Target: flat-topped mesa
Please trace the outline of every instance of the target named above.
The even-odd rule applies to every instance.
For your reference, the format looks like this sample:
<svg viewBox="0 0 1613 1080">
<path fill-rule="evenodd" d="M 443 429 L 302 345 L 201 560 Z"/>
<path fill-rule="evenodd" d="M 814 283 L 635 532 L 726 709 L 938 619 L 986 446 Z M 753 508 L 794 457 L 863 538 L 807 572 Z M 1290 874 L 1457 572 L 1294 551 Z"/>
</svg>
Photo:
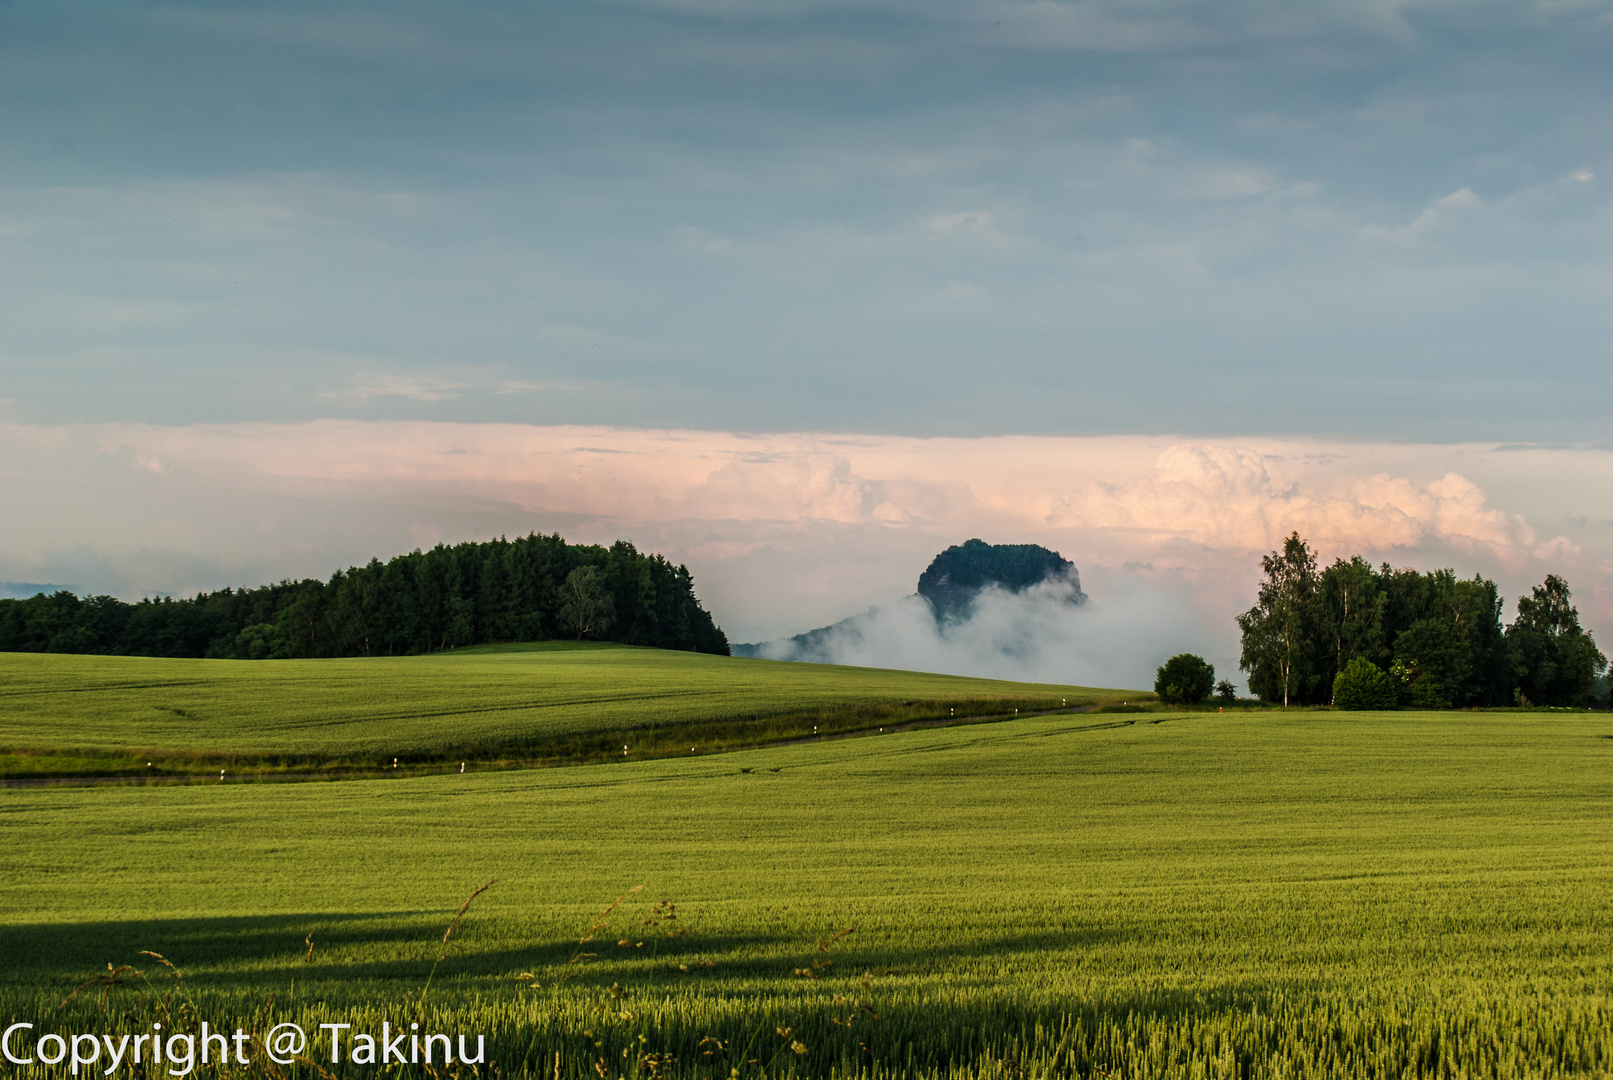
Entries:
<svg viewBox="0 0 1613 1080">
<path fill-rule="evenodd" d="M 1077 567 L 1056 552 L 1035 544 L 988 544 L 979 539 L 970 539 L 963 544 L 950 547 L 937 556 L 919 578 L 916 592 L 930 604 L 938 623 L 957 623 L 969 618 L 976 598 L 984 589 L 994 586 L 1015 594 L 1048 581 L 1069 585 L 1068 602 L 1072 607 L 1083 604 L 1088 597 L 1081 591 Z"/>
</svg>

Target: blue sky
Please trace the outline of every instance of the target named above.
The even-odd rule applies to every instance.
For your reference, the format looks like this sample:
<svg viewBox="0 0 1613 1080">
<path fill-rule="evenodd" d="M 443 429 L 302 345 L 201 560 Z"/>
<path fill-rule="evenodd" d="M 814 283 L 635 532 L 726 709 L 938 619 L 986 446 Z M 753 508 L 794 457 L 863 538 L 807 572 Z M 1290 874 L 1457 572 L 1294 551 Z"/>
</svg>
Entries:
<svg viewBox="0 0 1613 1080">
<path fill-rule="evenodd" d="M 164 4 L 0 1 L 0 582 L 56 583 L 129 597 L 317 575 L 419 546 L 539 529 L 594 543 L 624 537 L 690 565 L 702 597 L 736 641 L 794 633 L 906 595 L 933 553 L 968 538 L 1048 544 L 1073 560 L 1128 665 L 1109 682 L 1145 684 L 1154 664 L 1184 649 L 1235 665 L 1234 614 L 1251 603 L 1261 554 L 1299 528 L 1324 551 L 1495 576 L 1511 604 L 1550 571 L 1568 576 L 1589 626 L 1613 625 L 1613 197 L 1613 0 L 1366 2 L 779 2 Z"/>
<path fill-rule="evenodd" d="M 1427 441 L 1606 442 L 1613 316 L 1613 2 L 1523 3 L 713 3 L 303 4 L 4 3 L 0 23 L 0 417 L 31 424 L 289 422 L 325 417 L 902 434 L 1298 433 Z"/>
</svg>

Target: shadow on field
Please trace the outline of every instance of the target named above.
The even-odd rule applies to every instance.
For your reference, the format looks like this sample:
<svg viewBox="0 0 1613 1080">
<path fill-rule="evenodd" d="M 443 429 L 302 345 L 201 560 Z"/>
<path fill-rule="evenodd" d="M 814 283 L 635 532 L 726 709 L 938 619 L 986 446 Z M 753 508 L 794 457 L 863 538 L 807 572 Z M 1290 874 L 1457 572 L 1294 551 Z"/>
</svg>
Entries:
<svg viewBox="0 0 1613 1080">
<path fill-rule="evenodd" d="M 753 1077 L 787 1065 L 796 1076 L 996 1077 L 1124 1075 L 1357 1075 L 1364 1060 L 1383 1076 L 1518 1075 L 1503 1066 L 1523 1060 L 1546 1073 L 1599 1075 L 1613 1048 L 1599 1012 L 1589 1021 L 1552 1013 L 1542 1027 L 1506 1021 L 1494 1002 L 1463 997 L 1446 1008 L 1422 982 L 1332 987 L 1300 979 L 1108 986 L 1088 970 L 1064 981 L 1045 964 L 1047 958 L 1113 951 L 1134 935 L 1099 927 L 1006 928 L 995 936 L 949 941 L 958 928 L 941 924 L 892 940 L 871 926 L 865 940 L 807 926 L 738 934 L 702 933 L 654 940 L 636 915 L 619 919 L 585 946 L 552 919 L 534 925 L 505 917 L 463 926 L 432 986 L 433 1001 L 449 1023 L 487 1036 L 487 1053 L 503 1075 L 558 1075 L 563 1080 L 592 1080 L 635 1053 L 676 1068 L 644 1075 L 693 1080 L 756 1067 Z M 442 942 L 443 912 L 410 911 L 105 921 L 0 928 L 7 978 L 0 988 L 0 1013 L 53 1025 L 109 1025 L 114 1031 L 171 1021 L 172 981 L 141 949 L 161 953 L 185 972 L 183 999 L 219 1025 L 341 1021 L 372 1032 L 383 1019 L 400 1025 L 418 1007 Z M 150 978 L 151 988 L 123 980 L 105 1011 L 94 983 L 63 1012 L 57 1003 L 111 964 L 131 963 Z M 1014 972 L 1032 955 L 1044 960 L 1043 976 L 1023 980 Z M 343 1065 L 329 1076 L 372 1076 L 370 1066 Z M 1567 1032 L 1540 1042 L 1534 1031 Z M 599 955 L 571 964 L 582 949 Z"/>
<path fill-rule="evenodd" d="M 74 987 L 111 965 L 130 964 L 154 977 L 155 963 L 141 951 L 156 952 L 180 968 L 193 989 L 246 989 L 285 982 L 396 982 L 402 989 L 425 980 L 440 952 L 445 914 L 415 910 L 176 918 L 0 926 L 0 955 L 6 956 L 8 982 L 39 988 Z M 823 952 L 817 947 L 823 928 L 803 928 L 802 932 L 706 933 L 694 925 L 688 935 L 659 938 L 639 928 L 635 917 L 603 930 L 586 946 L 548 926 L 514 942 L 506 918 L 477 926 L 473 918 L 457 932 L 439 976 L 506 979 L 521 971 L 539 972 L 541 982 L 552 983 L 569 976 L 579 981 L 706 980 L 719 979 L 809 981 L 797 968 L 821 978 L 890 970 L 915 975 L 945 971 L 953 983 L 989 983 L 975 962 L 1088 949 L 1121 941 L 1129 934 L 1099 927 L 1076 927 L 1004 934 L 965 941 L 925 941 L 922 932 L 900 942 L 885 942 L 874 929 L 862 942 L 854 934 Z"/>
<path fill-rule="evenodd" d="M 196 987 L 247 987 L 284 979 L 423 979 L 437 955 L 446 917 L 439 911 L 368 911 L 357 913 L 321 912 L 0 926 L 0 954 L 6 957 L 9 980 L 39 986 L 75 986 L 109 964 L 131 964 L 143 971 L 156 963 L 141 951 L 158 953 L 181 969 Z M 478 952 L 473 945 L 452 950 L 455 960 L 463 957 L 479 969 L 497 966 L 507 954 Z"/>
</svg>

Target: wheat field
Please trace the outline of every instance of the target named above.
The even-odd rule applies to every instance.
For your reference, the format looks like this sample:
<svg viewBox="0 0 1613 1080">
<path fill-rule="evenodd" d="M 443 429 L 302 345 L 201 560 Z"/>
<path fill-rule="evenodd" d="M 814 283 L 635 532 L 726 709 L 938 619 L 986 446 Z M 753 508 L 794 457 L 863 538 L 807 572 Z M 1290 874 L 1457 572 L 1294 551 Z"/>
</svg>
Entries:
<svg viewBox="0 0 1613 1080">
<path fill-rule="evenodd" d="M 789 663 L 587 643 L 484 647 L 411 657 L 334 660 L 242 661 L 0 653 L 0 779 L 78 776 L 171 777 L 365 771 L 397 767 L 440 771 L 460 764 L 504 766 L 638 756 L 713 752 L 793 738 L 909 723 L 1087 705 L 1137 696 L 1136 692 Z"/>
<path fill-rule="evenodd" d="M 158 786 L 4 791 L 7 872 L 0 881 L 6 971 L 0 1014 L 66 1031 L 233 1024 L 261 1034 L 278 1021 L 406 1024 L 485 1037 L 483 1064 L 431 1069 L 438 1075 L 686 1076 L 1605 1077 L 1613 1066 L 1613 729 L 1604 713 L 1159 713 L 1039 717 L 671 759 L 524 771 L 293 785 Z M 325 1074 L 372 1075 L 376 1067 L 318 1059 Z M 441 937 L 468 895 L 489 881 L 446 942 Z M 309 1063 L 277 1073 L 319 1076 Z"/>
</svg>

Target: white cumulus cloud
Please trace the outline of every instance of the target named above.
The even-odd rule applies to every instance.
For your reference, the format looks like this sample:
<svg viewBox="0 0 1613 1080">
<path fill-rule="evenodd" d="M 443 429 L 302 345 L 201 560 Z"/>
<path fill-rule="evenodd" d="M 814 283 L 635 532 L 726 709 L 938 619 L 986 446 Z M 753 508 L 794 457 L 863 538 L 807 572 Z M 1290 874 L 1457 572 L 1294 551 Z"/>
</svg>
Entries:
<svg viewBox="0 0 1613 1080">
<path fill-rule="evenodd" d="M 1295 530 L 1322 547 L 1337 550 L 1371 551 L 1414 546 L 1429 538 L 1522 550 L 1536 544 L 1536 532 L 1524 518 L 1488 506 L 1484 492 L 1472 481 L 1452 471 L 1426 484 L 1380 472 L 1335 488 L 1275 479 L 1263 454 L 1243 446 L 1178 444 L 1162 451 L 1149 474 L 1119 483 L 1094 480 L 1073 495 L 1056 501 L 1049 522 L 1057 527 L 1136 531 L 1157 538 L 1176 537 L 1213 549 L 1266 550 Z"/>
</svg>

